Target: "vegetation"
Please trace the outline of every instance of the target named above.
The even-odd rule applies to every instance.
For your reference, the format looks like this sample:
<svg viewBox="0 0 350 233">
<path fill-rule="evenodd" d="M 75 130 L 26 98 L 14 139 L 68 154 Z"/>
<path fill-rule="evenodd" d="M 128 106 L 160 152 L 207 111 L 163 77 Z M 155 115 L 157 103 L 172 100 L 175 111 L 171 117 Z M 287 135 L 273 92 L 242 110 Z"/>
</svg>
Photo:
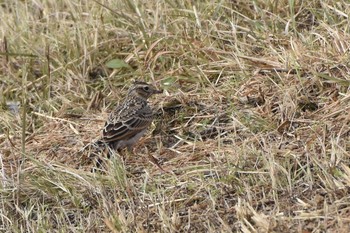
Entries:
<svg viewBox="0 0 350 233">
<path fill-rule="evenodd" d="M 220 0 L 191 1 L 187 0 L 124 0 L 36 1 L 4 0 L 0 3 L 0 112 L 0 232 L 323 232 L 350 232 L 350 87 L 350 30 L 349 25 L 350 5 L 348 1 L 320 0 L 301 1 L 293 0 Z M 91 172 L 95 160 L 79 152 L 82 147 L 98 138 L 107 115 L 124 96 L 129 85 L 135 79 L 150 82 L 163 89 L 165 93 L 150 100 L 157 110 L 157 117 L 149 132 L 138 145 L 133 154 L 116 155 L 106 161 L 105 172 Z M 157 158 L 162 170 L 149 157 Z"/>
</svg>

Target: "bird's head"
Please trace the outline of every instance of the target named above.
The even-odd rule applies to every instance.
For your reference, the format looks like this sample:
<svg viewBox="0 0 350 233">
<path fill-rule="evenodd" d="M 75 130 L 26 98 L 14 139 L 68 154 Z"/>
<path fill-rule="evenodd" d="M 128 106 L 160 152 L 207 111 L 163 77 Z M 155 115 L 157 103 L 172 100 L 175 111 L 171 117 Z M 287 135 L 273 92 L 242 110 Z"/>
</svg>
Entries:
<svg viewBox="0 0 350 233">
<path fill-rule="evenodd" d="M 129 90 L 128 95 L 135 95 L 142 98 L 147 99 L 154 94 L 158 94 L 163 92 L 162 90 L 158 90 L 157 88 L 152 85 L 145 82 L 135 81 Z"/>
</svg>

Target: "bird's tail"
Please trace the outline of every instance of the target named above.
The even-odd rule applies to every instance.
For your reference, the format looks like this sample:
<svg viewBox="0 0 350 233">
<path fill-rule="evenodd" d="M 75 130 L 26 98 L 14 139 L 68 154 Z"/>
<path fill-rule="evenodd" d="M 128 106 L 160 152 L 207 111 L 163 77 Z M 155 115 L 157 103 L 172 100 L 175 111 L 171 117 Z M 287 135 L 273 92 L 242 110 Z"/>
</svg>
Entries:
<svg viewBox="0 0 350 233">
<path fill-rule="evenodd" d="M 93 152 L 97 153 L 97 152 L 101 151 L 106 148 L 107 144 L 100 140 L 96 140 L 96 141 L 88 143 L 88 144 L 83 147 L 80 151 L 81 152 Z"/>
<path fill-rule="evenodd" d="M 90 171 L 94 172 L 101 168 L 103 163 L 103 158 L 109 158 L 110 156 L 110 151 L 111 149 L 107 143 L 100 139 L 93 142 L 91 142 L 82 148 L 81 150 L 86 156 L 89 160 L 95 160 L 95 167 Z"/>
</svg>

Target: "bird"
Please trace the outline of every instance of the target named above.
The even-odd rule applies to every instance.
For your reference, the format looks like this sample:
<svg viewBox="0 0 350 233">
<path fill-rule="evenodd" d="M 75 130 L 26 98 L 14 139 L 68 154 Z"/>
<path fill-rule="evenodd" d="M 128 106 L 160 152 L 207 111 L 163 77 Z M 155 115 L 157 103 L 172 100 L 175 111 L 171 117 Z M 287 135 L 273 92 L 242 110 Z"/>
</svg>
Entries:
<svg viewBox="0 0 350 233">
<path fill-rule="evenodd" d="M 155 115 L 147 100 L 153 95 L 162 93 L 163 91 L 148 83 L 140 81 L 135 81 L 129 89 L 127 95 L 121 104 L 116 107 L 109 115 L 102 130 L 102 136 L 97 143 L 99 145 L 104 144 L 117 151 L 121 151 L 125 148 L 131 152 L 134 146 L 145 133 L 152 122 Z"/>
</svg>

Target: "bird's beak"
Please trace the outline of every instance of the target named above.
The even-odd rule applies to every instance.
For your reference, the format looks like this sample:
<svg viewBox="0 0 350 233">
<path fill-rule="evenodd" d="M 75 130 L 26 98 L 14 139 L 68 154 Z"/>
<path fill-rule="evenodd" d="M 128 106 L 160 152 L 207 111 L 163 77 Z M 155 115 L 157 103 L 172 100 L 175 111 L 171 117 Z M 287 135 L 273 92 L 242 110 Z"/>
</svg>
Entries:
<svg viewBox="0 0 350 233">
<path fill-rule="evenodd" d="M 153 93 L 155 94 L 159 94 L 163 93 L 163 90 L 159 90 L 155 89 Z"/>
</svg>

